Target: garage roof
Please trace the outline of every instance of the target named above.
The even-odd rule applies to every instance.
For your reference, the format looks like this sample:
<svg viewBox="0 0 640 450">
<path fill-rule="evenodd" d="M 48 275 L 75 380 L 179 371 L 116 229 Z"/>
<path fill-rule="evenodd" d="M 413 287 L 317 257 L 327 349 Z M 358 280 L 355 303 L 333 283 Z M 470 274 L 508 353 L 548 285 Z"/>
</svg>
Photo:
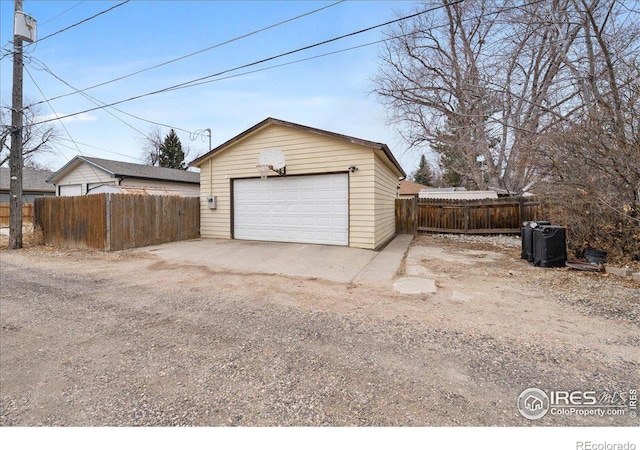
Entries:
<svg viewBox="0 0 640 450">
<path fill-rule="evenodd" d="M 199 167 L 202 162 L 234 144 L 264 127 L 274 124 L 326 136 L 371 148 L 377 150 L 383 151 L 391 163 L 392 163 L 405 178 L 406 174 L 386 144 L 374 142 L 333 132 L 307 126 L 269 117 L 257 124 L 234 137 L 191 162 L 190 166 Z"/>
<path fill-rule="evenodd" d="M 38 170 L 26 167 L 23 167 L 23 191 L 34 192 L 55 192 L 55 188 L 45 182 L 52 174 L 52 172 L 45 170 Z M 0 167 L 0 190 L 10 190 L 10 169 L 6 167 Z"/>
<path fill-rule="evenodd" d="M 84 156 L 76 156 L 68 163 L 48 178 L 46 182 L 53 183 L 83 162 L 108 174 L 113 178 L 121 177 L 152 180 L 199 184 L 200 180 L 199 173 L 176 169 L 165 168 L 124 162 Z"/>
</svg>

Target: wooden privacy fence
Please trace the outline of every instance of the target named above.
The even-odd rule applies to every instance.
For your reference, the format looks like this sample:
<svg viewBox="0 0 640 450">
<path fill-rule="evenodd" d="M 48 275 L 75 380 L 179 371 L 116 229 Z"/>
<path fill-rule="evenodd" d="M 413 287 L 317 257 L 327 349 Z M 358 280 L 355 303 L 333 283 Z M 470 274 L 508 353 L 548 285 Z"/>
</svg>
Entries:
<svg viewBox="0 0 640 450">
<path fill-rule="evenodd" d="M 43 197 L 35 199 L 34 225 L 41 228 L 46 244 L 70 248 L 86 248 L 110 251 L 144 246 L 199 237 L 200 221 L 200 209 L 199 198 L 150 195 L 102 194 L 67 197 Z"/>
<path fill-rule="evenodd" d="M 0 203 L 0 226 L 8 226 L 10 222 L 10 203 Z M 22 208 L 22 213 L 23 223 L 32 223 L 34 214 L 34 205 L 29 203 L 23 203 Z"/>
<path fill-rule="evenodd" d="M 510 197 L 494 199 L 469 200 L 429 199 L 397 199 L 395 207 L 396 223 L 396 232 L 400 234 L 415 234 L 420 231 L 429 232 L 483 234 L 520 233 L 523 221 L 541 219 L 541 209 L 540 202 L 532 197 Z"/>
</svg>

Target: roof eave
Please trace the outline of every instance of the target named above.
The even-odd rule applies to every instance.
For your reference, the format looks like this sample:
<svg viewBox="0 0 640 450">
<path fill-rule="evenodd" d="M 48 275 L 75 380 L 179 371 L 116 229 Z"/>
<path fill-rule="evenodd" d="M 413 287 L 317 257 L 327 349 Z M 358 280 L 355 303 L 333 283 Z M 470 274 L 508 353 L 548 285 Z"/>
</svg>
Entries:
<svg viewBox="0 0 640 450">
<path fill-rule="evenodd" d="M 406 178 L 406 174 L 387 145 L 329 131 L 298 124 L 270 117 L 269 117 L 241 133 L 189 163 L 189 166 L 198 167 L 206 160 L 227 148 L 246 138 L 266 126 L 274 124 L 296 129 L 349 142 L 354 144 L 384 151 L 385 154 L 389 160 L 398 170 L 402 177 Z"/>
<path fill-rule="evenodd" d="M 199 185 L 200 181 L 179 180 L 175 180 L 166 178 L 150 177 L 139 176 L 120 174 L 114 174 L 114 177 L 119 178 L 124 178 L 146 180 L 166 182 L 193 184 Z"/>
<path fill-rule="evenodd" d="M 47 183 L 51 183 L 56 184 L 55 180 L 65 175 L 76 164 L 80 161 L 83 162 L 108 174 L 112 177 L 117 177 L 114 173 L 95 163 L 81 156 L 75 156 L 75 157 L 53 174 L 46 180 Z"/>
</svg>

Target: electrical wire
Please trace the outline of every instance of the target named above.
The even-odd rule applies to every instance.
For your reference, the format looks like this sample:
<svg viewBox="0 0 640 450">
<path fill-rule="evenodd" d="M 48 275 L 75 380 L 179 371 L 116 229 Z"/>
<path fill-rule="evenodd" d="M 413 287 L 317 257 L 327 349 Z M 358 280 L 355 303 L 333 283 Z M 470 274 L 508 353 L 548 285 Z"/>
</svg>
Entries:
<svg viewBox="0 0 640 450">
<path fill-rule="evenodd" d="M 137 160 L 138 161 L 144 162 L 146 161 L 142 158 L 137 157 L 122 153 L 117 152 L 92 145 L 76 141 L 73 143 L 79 145 L 86 147 L 116 155 Z M 62 144 L 58 142 L 54 144 L 70 149 L 74 151 L 74 147 Z M 85 151 L 83 156 L 87 156 L 100 157 L 93 154 L 90 154 Z M 58 138 L 58 140 L 67 141 L 71 140 L 64 138 Z"/>
<path fill-rule="evenodd" d="M 181 87 L 186 87 L 194 83 L 196 83 L 228 73 L 257 65 L 314 48 L 354 36 L 402 21 L 435 11 L 445 6 L 439 5 L 434 7 L 406 16 L 362 29 L 299 48 L 249 63 L 215 73 L 171 86 L 107 104 L 105 107 L 109 107 L 150 96 L 174 90 Z M 101 109 L 103 107 L 96 107 L 63 116 L 62 118 L 69 117 Z M 449 4 L 453 5 L 461 3 L 465 0 L 457 0 Z M 55 119 L 39 122 L 44 123 Z M 539 2 L 544 0 L 536 0 Z"/>
<path fill-rule="evenodd" d="M 148 135 L 124 120 L 107 109 L 106 103 L 84 92 L 79 92 L 81 95 L 94 104 L 102 108 L 103 107 L 106 112 L 139 134 L 148 139 Z M 191 134 L 191 131 L 182 128 L 164 124 L 150 120 L 142 118 L 126 112 L 114 107 L 109 107 L 112 109 L 121 113 L 135 118 L 139 120 L 161 126 L 167 128 L 171 128 Z M 70 88 L 75 90 L 76 88 L 51 71 L 43 62 L 36 58 L 30 58 L 30 62 L 37 62 L 41 69 L 55 78 Z"/>
<path fill-rule="evenodd" d="M 123 111 L 117 108 L 110 108 L 119 112 L 139 119 L 140 120 L 162 126 L 168 128 L 173 128 L 188 133 L 190 137 L 197 132 L 194 132 L 180 128 L 141 118 Z M 72 139 L 68 140 L 73 142 L 79 152 L 82 153 L 77 146 L 79 144 L 91 147 L 103 151 L 117 155 L 135 159 L 144 162 L 144 159 L 93 146 L 86 144 L 79 143 Z M 105 111 L 113 117 L 138 133 L 146 139 L 151 140 L 150 136 L 111 112 L 105 108 Z M 69 87 L 73 89 L 75 88 L 56 75 L 43 63 L 35 58 L 30 58 L 31 61 L 37 61 L 41 68 L 34 67 L 37 69 L 45 71 Z M 81 93 L 84 97 L 95 104 L 105 103 L 85 93 Z M 29 76 L 34 83 L 42 95 L 43 93 L 36 83 L 32 75 L 28 73 Z M 73 150 L 73 148 L 68 146 L 63 146 Z"/>
<path fill-rule="evenodd" d="M 188 88 L 211 83 L 235 78 L 247 75 L 287 66 L 338 54 L 366 47 L 397 39 L 397 37 L 390 37 L 346 48 L 320 54 L 283 63 L 273 65 L 240 73 L 217 78 L 213 80 L 209 80 L 191 84 L 187 86 L 183 86 L 173 89 L 171 91 Z"/>
<path fill-rule="evenodd" d="M 40 26 L 46 25 L 47 24 L 58 18 L 68 12 L 85 2 L 86 2 L 86 0 L 82 0 L 61 12 L 49 19 L 41 23 Z"/>
<path fill-rule="evenodd" d="M 57 31 L 26 45 L 29 52 L 33 52 L 38 44 L 42 41 L 59 34 L 70 29 L 87 22 L 97 17 L 113 10 L 129 2 L 131 0 L 126 0 L 110 8 L 109 8 L 82 20 Z M 79 5 L 87 0 L 83 0 L 55 16 L 44 23 L 48 23 Z M 7 50 L 3 49 L 5 53 L 0 56 L 0 60 L 1 60 L 8 56 L 13 54 L 15 52 L 12 50 Z"/>
<path fill-rule="evenodd" d="M 74 140 L 69 131 L 61 119 L 60 123 L 69 138 L 59 138 L 59 140 L 65 140 L 72 143 L 74 147 L 60 143 L 61 142 L 54 143 L 54 145 L 77 151 L 81 155 L 90 157 L 95 156 L 82 151 L 78 146 L 81 145 L 112 154 L 144 162 L 144 159 L 137 157 L 125 154 L 83 143 Z M 43 92 L 26 66 L 25 68 L 26 72 L 40 93 L 44 97 L 45 97 Z M 72 161 L 62 152 L 58 150 L 56 151 L 68 162 Z M 93 166 L 89 165 L 94 174 L 99 177 L 99 175 Z M 52 110 L 53 114 L 57 116 L 57 114 L 51 105 L 49 105 L 50 109 Z M 92 181 L 84 175 L 82 175 L 86 182 Z M 148 137 L 145 133 L 140 132 L 143 136 Z"/>
<path fill-rule="evenodd" d="M 66 133 L 70 140 L 74 145 L 79 154 L 83 155 L 82 151 L 71 135 L 69 131 L 62 120 L 60 120 L 60 124 Z M 37 89 L 44 98 L 46 97 L 41 89 L 31 74 L 27 67 L 25 67 L 25 70 Z M 55 116 L 58 116 L 56 112 L 53 108 L 49 102 L 47 102 L 51 110 Z M 99 176 L 97 173 L 95 168 L 91 167 L 92 170 L 97 177 Z M 87 175 L 82 174 L 83 177 L 87 182 L 91 181 L 85 176 Z M 37 124 L 35 122 L 32 126 Z"/>
<path fill-rule="evenodd" d="M 93 15 L 80 21 L 66 27 L 62 29 L 48 35 L 40 39 L 38 39 L 32 44 L 36 44 L 59 34 L 89 21 L 100 16 L 109 12 L 125 4 L 130 2 L 130 0 L 124 0 L 124 1 L 109 8 Z"/>
<path fill-rule="evenodd" d="M 224 77 L 219 77 L 212 80 L 184 83 L 161 90 L 166 92 L 193 87 L 205 84 L 229 79 L 286 66 L 341 53 L 381 43 L 400 38 L 402 36 L 394 36 L 387 38 L 378 40 L 346 48 L 313 56 L 270 66 L 254 70 L 247 71 Z M 181 131 L 190 132 L 186 130 L 145 119 L 132 114 L 127 113 L 114 107 L 118 111 L 137 119 L 169 128 L 174 128 Z M 255 63 L 246 65 L 220 72 L 220 74 L 231 72 L 247 66 L 255 65 Z M 491 13 L 493 15 L 517 8 L 516 6 L 501 9 L 500 11 Z M 431 29 L 444 28 L 450 26 L 447 24 L 433 26 Z M 527 6 L 539 3 L 545 0 L 535 0 L 523 6 Z M 475 17 L 466 20 L 477 20 L 481 17 Z M 269 60 L 275 59 L 275 57 L 266 59 Z M 129 101 L 132 99 L 128 99 L 121 102 Z M 110 107 L 114 104 L 105 105 Z M 403 20 L 404 18 L 398 19 Z"/>
<path fill-rule="evenodd" d="M 205 48 L 172 59 L 122 76 L 81 89 L 76 92 L 72 92 L 54 97 L 48 100 L 55 100 L 103 86 L 137 75 L 144 72 L 168 65 L 211 50 L 240 40 L 280 26 L 299 19 L 316 13 L 332 7 L 344 2 L 346 0 L 340 0 L 330 4 L 276 23 L 227 40 Z"/>
</svg>

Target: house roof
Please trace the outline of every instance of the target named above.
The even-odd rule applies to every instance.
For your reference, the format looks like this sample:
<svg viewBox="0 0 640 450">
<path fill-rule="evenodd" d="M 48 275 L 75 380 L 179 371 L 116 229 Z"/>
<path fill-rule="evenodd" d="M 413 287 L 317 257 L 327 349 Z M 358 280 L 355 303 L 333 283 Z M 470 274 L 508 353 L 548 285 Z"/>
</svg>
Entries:
<svg viewBox="0 0 640 450">
<path fill-rule="evenodd" d="M 300 130 L 329 137 L 378 150 L 383 151 L 391 163 L 392 163 L 405 178 L 406 174 L 386 144 L 374 142 L 325 130 L 315 128 L 270 117 L 257 124 L 241 133 L 196 159 L 192 161 L 189 165 L 198 167 L 202 162 L 250 135 L 267 126 L 273 125 L 277 125 Z"/>
<path fill-rule="evenodd" d="M 47 179 L 54 173 L 46 170 L 40 170 L 24 167 L 23 170 L 23 191 L 36 192 L 55 192 L 55 188 L 47 183 Z M 0 167 L 0 190 L 10 190 L 10 169 L 7 167 Z"/>
<path fill-rule="evenodd" d="M 196 172 L 191 172 L 183 170 L 158 167 L 104 159 L 84 156 L 76 156 L 68 163 L 49 177 L 46 181 L 50 183 L 54 183 L 69 172 L 83 162 L 93 167 L 108 173 L 111 177 L 116 178 L 120 177 L 164 181 L 168 181 L 184 183 L 199 184 L 200 174 Z"/>
<path fill-rule="evenodd" d="M 423 189 L 429 188 L 426 186 L 421 184 L 406 180 L 401 180 L 399 190 L 399 195 L 416 195 Z"/>
</svg>

